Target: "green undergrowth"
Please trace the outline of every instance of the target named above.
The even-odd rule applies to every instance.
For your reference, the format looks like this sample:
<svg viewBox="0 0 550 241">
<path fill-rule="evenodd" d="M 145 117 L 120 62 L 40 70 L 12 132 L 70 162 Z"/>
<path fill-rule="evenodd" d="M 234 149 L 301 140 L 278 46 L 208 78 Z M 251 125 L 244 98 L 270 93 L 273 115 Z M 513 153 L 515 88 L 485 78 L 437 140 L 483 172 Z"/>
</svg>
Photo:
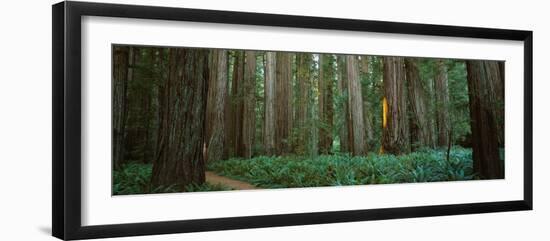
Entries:
<svg viewBox="0 0 550 241">
<path fill-rule="evenodd" d="M 312 187 L 375 184 L 428 182 L 478 179 L 472 169 L 472 150 L 453 146 L 449 161 L 446 160 L 446 152 L 441 150 L 425 149 L 402 156 L 369 154 L 367 156 L 353 157 L 347 154 L 320 155 L 316 157 L 290 156 L 269 157 L 261 156 L 248 159 L 232 159 L 213 162 L 208 164 L 207 169 L 223 176 L 247 182 L 262 188 Z M 182 187 L 176 185 L 160 187 L 154 187 L 150 184 L 152 169 L 152 165 L 134 162 L 129 162 L 113 172 L 113 195 L 211 191 L 232 190 L 225 186 L 206 183 L 202 184 L 193 184 Z"/>
<path fill-rule="evenodd" d="M 156 193 L 194 192 L 231 190 L 230 188 L 217 184 L 215 185 L 207 183 L 201 184 L 191 184 L 183 187 L 175 185 L 167 186 L 153 187 L 150 183 L 152 171 L 152 164 L 133 163 L 129 163 L 122 166 L 119 170 L 115 170 L 113 174 L 113 195 L 145 194 Z"/>
<path fill-rule="evenodd" d="M 427 149 L 400 156 L 390 155 L 379 155 L 372 153 L 366 156 L 355 157 L 345 154 L 322 155 L 312 158 L 293 156 L 272 157 L 262 156 L 246 159 L 232 159 L 209 163 L 208 169 L 221 175 L 250 183 L 260 187 L 269 188 L 306 187 L 378 184 L 448 181 L 476 179 L 472 166 L 472 150 L 459 147 L 453 147 L 448 162 L 446 158 L 446 151 Z"/>
</svg>

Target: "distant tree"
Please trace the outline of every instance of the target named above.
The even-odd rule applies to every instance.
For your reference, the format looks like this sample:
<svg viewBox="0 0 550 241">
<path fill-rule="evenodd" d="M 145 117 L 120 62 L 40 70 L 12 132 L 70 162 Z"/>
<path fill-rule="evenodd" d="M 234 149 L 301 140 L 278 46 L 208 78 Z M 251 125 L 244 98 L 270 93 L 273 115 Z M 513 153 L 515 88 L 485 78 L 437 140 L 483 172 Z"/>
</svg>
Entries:
<svg viewBox="0 0 550 241">
<path fill-rule="evenodd" d="M 334 57 L 331 55 L 323 54 L 319 54 L 319 75 L 318 80 L 319 98 L 319 119 L 321 123 L 319 134 L 319 151 L 323 154 L 328 154 L 331 150 L 333 139 L 332 141 L 333 118 L 334 114 L 333 99 L 334 63 Z"/>
<path fill-rule="evenodd" d="M 363 112 L 363 100 L 359 74 L 360 74 L 357 57 L 352 55 L 346 55 L 347 75 L 347 84 L 349 92 L 349 98 L 348 98 L 351 121 L 350 126 L 352 130 L 347 134 L 352 136 L 350 146 L 352 154 L 356 156 L 367 154 L 364 123 Z"/>
<path fill-rule="evenodd" d="M 342 119 L 342 126 L 339 127 L 340 151 L 343 152 L 351 152 L 350 143 L 350 137 L 353 136 L 349 134 L 351 130 L 351 118 L 349 110 L 348 93 L 348 79 L 346 59 L 345 55 L 339 55 L 337 57 L 338 73 L 337 77 L 338 97 L 338 110 Z"/>
<path fill-rule="evenodd" d="M 412 113 L 411 118 L 411 130 L 410 130 L 412 139 L 411 141 L 415 147 L 430 147 L 433 145 L 431 129 L 429 119 L 429 108 L 426 90 L 420 77 L 417 60 L 413 58 L 405 58 L 406 74 L 409 101 Z"/>
<path fill-rule="evenodd" d="M 157 81 L 163 78 L 159 75 L 161 60 L 158 56 L 159 50 L 158 48 L 144 48 L 148 58 L 145 63 L 150 66 L 150 69 L 144 66 L 144 69 L 147 74 L 145 78 L 147 80 L 145 86 L 146 90 L 144 92 L 145 94 L 143 99 L 144 105 L 142 109 L 144 118 L 144 150 L 142 159 L 144 163 L 151 163 L 156 153 L 156 145 L 159 120 L 158 119 L 158 92 Z"/>
<path fill-rule="evenodd" d="M 245 51 L 246 57 L 244 72 L 243 89 L 243 103 L 241 133 L 241 139 L 237 142 L 241 145 L 237 150 L 238 155 L 245 158 L 251 158 L 253 149 L 255 130 L 255 120 L 256 116 L 255 107 L 256 95 L 255 97 L 256 85 L 256 51 Z"/>
<path fill-rule="evenodd" d="M 152 180 L 153 186 L 169 186 L 174 185 L 183 186 L 193 183 L 202 184 L 205 180 L 205 163 L 203 153 L 203 143 L 205 143 L 205 119 L 206 103 L 209 73 L 209 66 L 208 62 L 209 51 L 204 49 L 182 49 L 170 48 L 169 53 L 169 64 L 168 77 L 164 83 L 160 85 L 160 110 L 161 120 L 159 130 L 159 145 L 158 155 L 153 163 Z"/>
<path fill-rule="evenodd" d="M 290 151 L 292 123 L 292 59 L 293 55 L 291 53 L 279 52 L 276 58 L 276 68 L 275 99 L 276 103 L 275 108 L 276 112 L 275 116 L 276 120 L 275 127 L 275 134 L 276 150 L 278 155 L 288 154 Z"/>
<path fill-rule="evenodd" d="M 125 148 L 127 113 L 128 115 L 127 97 L 128 83 L 133 77 L 133 68 L 134 52 L 132 47 L 115 46 L 113 49 L 113 71 L 112 75 L 113 79 L 113 105 L 112 110 L 113 120 L 113 148 L 112 155 L 114 168 L 119 168 L 124 161 Z"/>
<path fill-rule="evenodd" d="M 370 107 L 369 99 L 363 94 L 363 114 L 364 118 L 366 135 L 365 137 L 367 141 L 367 143 L 374 143 L 375 142 L 374 137 L 374 129 L 372 119 L 372 115 Z M 368 56 L 360 56 L 359 58 L 361 73 L 365 79 L 368 79 L 370 74 L 369 71 L 369 60 Z M 371 90 L 368 88 L 363 88 L 363 93 L 368 92 Z M 368 149 L 370 146 L 367 144 Z"/>
<path fill-rule="evenodd" d="M 156 48 L 140 47 L 131 47 L 133 55 L 131 68 L 132 80 L 127 83 L 126 104 L 125 145 L 125 159 L 145 163 L 151 163 L 155 156 L 158 125 L 158 93 L 157 82 L 163 78 L 159 74 L 159 64 L 158 51 Z"/>
<path fill-rule="evenodd" d="M 298 136 L 295 142 L 294 150 L 299 154 L 305 154 L 307 149 L 307 144 L 309 127 L 307 126 L 308 120 L 308 114 L 310 98 L 309 94 L 311 86 L 312 72 L 311 74 L 312 55 L 307 53 L 296 53 L 297 75 L 297 80 L 298 96 L 296 111 L 296 120 L 295 127 L 298 132 Z"/>
<path fill-rule="evenodd" d="M 276 153 L 275 136 L 275 93 L 276 71 L 276 64 L 277 66 L 276 55 L 278 55 L 274 52 L 266 52 L 265 77 L 264 91 L 265 99 L 264 129 L 263 133 L 264 139 L 264 151 L 267 156 L 271 156 Z"/>
<path fill-rule="evenodd" d="M 436 117 L 437 139 L 436 145 L 440 147 L 447 147 L 449 144 L 449 136 L 451 129 L 450 123 L 449 108 L 449 98 L 448 83 L 447 68 L 443 59 L 437 59 L 436 62 L 436 67 L 435 88 L 436 106 Z"/>
</svg>

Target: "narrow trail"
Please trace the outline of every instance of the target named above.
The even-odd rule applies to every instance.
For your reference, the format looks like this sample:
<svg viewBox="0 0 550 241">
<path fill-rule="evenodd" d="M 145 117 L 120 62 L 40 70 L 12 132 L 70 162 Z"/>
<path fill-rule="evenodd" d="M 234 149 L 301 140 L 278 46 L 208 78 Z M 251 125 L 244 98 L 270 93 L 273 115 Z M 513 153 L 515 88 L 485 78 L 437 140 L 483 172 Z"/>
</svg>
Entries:
<svg viewBox="0 0 550 241">
<path fill-rule="evenodd" d="M 237 180 L 232 179 L 215 174 L 214 172 L 206 171 L 206 182 L 207 182 L 214 185 L 218 184 L 231 188 L 235 190 L 242 190 L 261 189 L 249 183 Z"/>
</svg>

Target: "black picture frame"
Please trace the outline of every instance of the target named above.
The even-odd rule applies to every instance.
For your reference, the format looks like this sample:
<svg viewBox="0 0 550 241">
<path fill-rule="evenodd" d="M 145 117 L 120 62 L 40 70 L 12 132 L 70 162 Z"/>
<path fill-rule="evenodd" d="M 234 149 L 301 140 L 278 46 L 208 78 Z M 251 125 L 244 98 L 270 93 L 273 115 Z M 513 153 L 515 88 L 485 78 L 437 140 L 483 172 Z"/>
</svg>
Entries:
<svg viewBox="0 0 550 241">
<path fill-rule="evenodd" d="M 253 13 L 128 5 L 82 2 L 61 2 L 52 6 L 53 26 L 52 58 L 53 66 L 53 121 L 53 156 L 52 234 L 56 237 L 64 240 L 192 232 L 268 227 L 389 219 L 527 210 L 532 210 L 532 53 L 532 31 L 481 28 L 359 20 Z M 273 215 L 154 222 L 122 224 L 91 226 L 81 226 L 81 141 L 83 137 L 81 130 L 81 16 L 93 16 L 221 23 L 337 30 L 365 31 L 369 32 L 474 38 L 523 41 L 524 45 L 524 188 L 523 200 L 509 200 L 509 201 L 393 208 Z"/>
</svg>

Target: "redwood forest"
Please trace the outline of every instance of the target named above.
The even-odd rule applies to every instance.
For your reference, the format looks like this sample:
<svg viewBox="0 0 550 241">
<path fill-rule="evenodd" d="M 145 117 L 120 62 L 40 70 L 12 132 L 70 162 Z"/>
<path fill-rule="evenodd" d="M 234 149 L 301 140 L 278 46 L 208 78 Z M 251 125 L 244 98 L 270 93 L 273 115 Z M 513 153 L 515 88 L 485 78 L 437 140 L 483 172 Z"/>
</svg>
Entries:
<svg viewBox="0 0 550 241">
<path fill-rule="evenodd" d="M 160 193 L 360 185 L 499 179 L 504 178 L 504 61 L 425 58 L 343 54 L 244 50 L 112 45 L 112 195 Z"/>
</svg>

